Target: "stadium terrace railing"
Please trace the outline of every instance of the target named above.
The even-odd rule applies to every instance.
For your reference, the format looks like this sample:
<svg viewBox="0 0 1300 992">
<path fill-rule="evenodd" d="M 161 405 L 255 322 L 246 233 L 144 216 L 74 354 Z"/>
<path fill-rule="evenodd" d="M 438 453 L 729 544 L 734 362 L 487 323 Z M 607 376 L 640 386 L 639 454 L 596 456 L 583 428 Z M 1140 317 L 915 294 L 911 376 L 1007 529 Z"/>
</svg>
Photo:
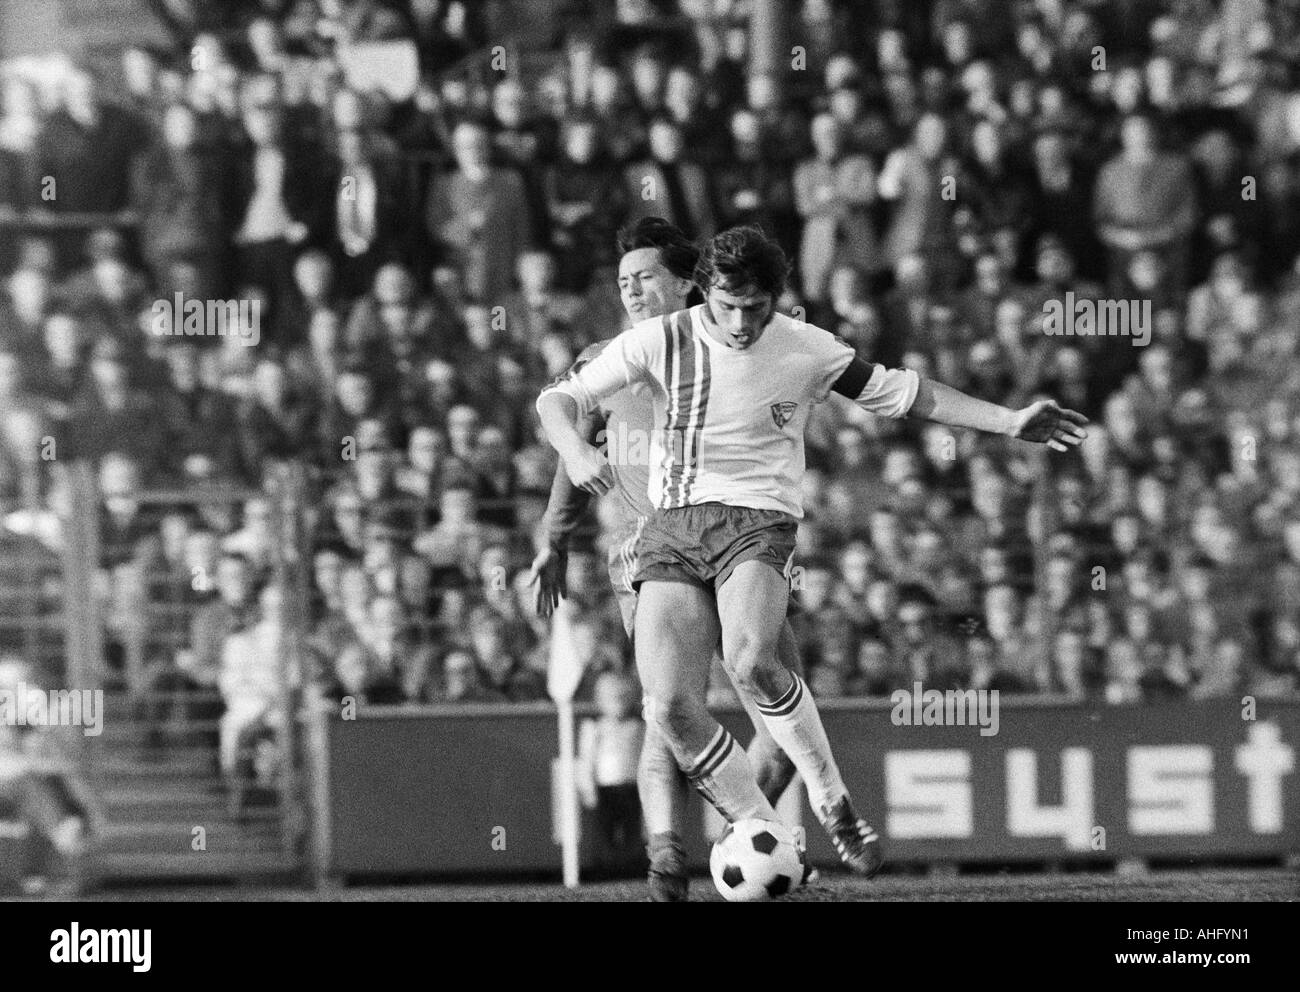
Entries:
<svg viewBox="0 0 1300 992">
<path fill-rule="evenodd" d="M 177 692 L 155 692 L 153 680 L 160 668 L 175 664 L 177 653 L 184 648 L 196 607 L 175 594 L 180 584 L 214 579 L 173 570 L 163 576 L 148 566 L 165 559 L 143 553 L 138 544 L 127 561 L 105 569 L 103 532 L 105 502 L 89 464 L 76 463 L 59 468 L 68 473 L 70 484 L 69 512 L 62 525 L 65 536 L 63 568 L 68 684 L 97 688 L 126 697 L 118 718 L 137 723 L 143 732 L 157 729 L 139 715 L 147 704 L 175 704 Z M 301 530 L 305 514 L 303 472 L 298 466 L 282 465 L 270 472 L 264 489 L 214 488 L 139 491 L 114 495 L 134 503 L 141 513 L 159 520 L 169 511 L 211 513 L 233 521 L 237 508 L 253 499 L 268 500 L 273 512 L 269 581 L 280 587 L 280 648 L 276 663 L 277 702 L 275 719 L 267 720 L 278 757 L 275 790 L 278 798 L 279 852 L 288 858 L 287 866 L 301 865 L 302 843 L 308 824 L 304 797 L 310 786 L 304 776 L 310 771 L 298 725 L 299 687 L 309 578 L 300 551 L 307 545 Z M 83 771 L 95 785 L 103 747 L 83 746 Z M 198 721 L 204 731 L 211 731 L 210 722 Z"/>
</svg>

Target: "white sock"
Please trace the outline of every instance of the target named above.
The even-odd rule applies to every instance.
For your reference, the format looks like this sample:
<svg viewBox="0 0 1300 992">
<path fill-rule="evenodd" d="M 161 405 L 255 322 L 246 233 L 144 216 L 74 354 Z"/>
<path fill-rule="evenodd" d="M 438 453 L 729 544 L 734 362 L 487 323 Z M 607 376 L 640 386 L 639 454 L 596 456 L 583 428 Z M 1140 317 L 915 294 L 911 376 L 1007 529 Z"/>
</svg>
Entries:
<svg viewBox="0 0 1300 992">
<path fill-rule="evenodd" d="M 652 721 L 646 724 L 645 739 L 639 764 L 637 780 L 643 821 L 647 838 L 660 833 L 673 832 L 681 836 L 684 832 L 682 820 L 690 788 L 658 725 Z"/>
<path fill-rule="evenodd" d="M 731 823 L 742 818 L 780 819 L 759 788 L 752 769 L 743 749 L 725 729 L 720 726 L 708 746 L 702 751 L 686 774 L 688 779 L 711 805 Z"/>
<path fill-rule="evenodd" d="M 802 679 L 791 671 L 792 686 L 772 703 L 759 702 L 758 707 L 767 728 L 778 745 L 792 761 L 806 785 L 811 805 L 818 813 L 848 794 L 834 758 L 816 706 Z"/>
</svg>

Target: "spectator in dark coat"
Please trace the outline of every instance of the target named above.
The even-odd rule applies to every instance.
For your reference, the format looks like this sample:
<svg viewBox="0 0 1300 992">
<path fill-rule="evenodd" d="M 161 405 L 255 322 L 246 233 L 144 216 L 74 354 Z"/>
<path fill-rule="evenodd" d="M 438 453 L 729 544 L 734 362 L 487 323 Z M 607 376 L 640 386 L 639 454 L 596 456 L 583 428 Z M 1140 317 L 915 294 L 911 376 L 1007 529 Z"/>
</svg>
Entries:
<svg viewBox="0 0 1300 992">
<path fill-rule="evenodd" d="M 156 281 L 162 282 L 176 261 L 186 260 L 199 268 L 201 293 L 205 298 L 217 296 L 224 220 L 216 165 L 197 144 L 197 120 L 192 108 L 180 103 L 169 106 L 163 118 L 161 139 L 138 160 L 134 169 L 133 198 L 141 215 L 141 249 Z"/>
<path fill-rule="evenodd" d="M 449 315 L 438 310 L 432 301 L 418 297 L 414 277 L 400 264 L 388 263 L 376 272 L 371 290 L 353 305 L 343 336 L 347 351 L 362 360 L 375 376 L 378 389 L 390 402 L 397 403 L 407 398 L 402 387 L 417 384 L 419 371 L 434 357 L 452 354 L 457 336 Z"/>
<path fill-rule="evenodd" d="M 651 122 L 649 133 L 650 157 L 628 167 L 625 173 L 625 187 L 629 210 L 629 221 L 652 216 L 662 217 L 679 227 L 691 238 L 712 236 L 716 228 L 711 189 L 707 173 L 701 166 L 685 157 L 685 148 L 680 126 L 668 118 L 659 116 Z"/>
<path fill-rule="evenodd" d="M 170 341 L 164 353 L 168 372 L 168 388 L 159 399 L 160 417 L 168 432 L 168 471 L 171 475 L 234 477 L 239 473 L 239 439 L 232 430 L 214 430 L 214 425 L 233 425 L 235 421 L 235 406 L 227 395 L 204 384 L 200 376 L 200 354 L 197 347 L 185 340 Z"/>
<path fill-rule="evenodd" d="M 0 215 L 25 210 L 39 203 L 41 188 L 37 157 L 41 127 L 36 89 L 28 80 L 15 76 L 5 79 L 0 91 Z M 0 255 L 0 265 L 7 261 L 6 256 Z"/>
<path fill-rule="evenodd" d="M 552 237 L 558 251 L 558 283 L 567 290 L 580 291 L 586 288 L 594 271 L 614 260 L 615 233 L 626 211 L 622 178 L 618 167 L 609 157 L 596 121 L 588 115 L 576 114 L 564 121 L 560 153 L 557 161 L 547 169 L 543 185 Z"/>
<path fill-rule="evenodd" d="M 734 226 L 753 225 L 761 227 L 782 244 L 791 245 L 796 241 L 796 222 L 790 173 L 786 166 L 773 158 L 763 144 L 759 120 L 751 110 L 741 108 L 732 115 L 730 123 L 733 153 L 716 166 L 715 179 L 719 228 L 726 229 Z"/>
<path fill-rule="evenodd" d="M 956 255 L 952 220 L 955 198 L 941 196 L 944 177 L 955 177 L 957 163 L 948 151 L 948 125 L 939 114 L 927 113 L 917 121 L 911 143 L 891 153 L 886 160 L 879 179 L 879 194 L 894 206 L 883 244 L 885 263 L 892 267 L 908 255 L 921 254 L 937 284 L 947 286 L 954 280 L 959 259 Z"/>
<path fill-rule="evenodd" d="M 429 233 L 464 274 L 464 286 L 469 296 L 482 300 L 499 300 L 511 291 L 517 256 L 533 242 L 524 185 L 516 172 L 491 165 L 489 135 L 482 125 L 464 121 L 452 132 L 456 169 L 434 177 L 429 194 L 426 217 Z"/>
<path fill-rule="evenodd" d="M 42 206 L 57 213 L 89 212 L 112 213 L 126 209 L 129 203 L 131 161 L 145 145 L 143 124 L 120 109 L 101 102 L 93 75 L 79 68 L 66 77 L 62 106 L 44 123 L 37 148 L 37 165 L 40 176 L 55 178 L 54 196 L 40 198 Z"/>
<path fill-rule="evenodd" d="M 378 268 L 387 262 L 405 258 L 409 253 L 409 207 L 402 199 L 403 190 L 400 164 L 384 142 L 377 141 L 368 130 L 349 128 L 338 133 L 336 161 L 331 165 L 332 177 L 326 187 L 333 191 L 329 220 L 330 239 L 333 243 L 340 290 L 344 295 L 355 296 L 368 289 Z"/>
<path fill-rule="evenodd" d="M 549 239 L 549 224 L 543 184 L 545 168 L 553 157 L 555 141 L 554 129 L 550 122 L 533 114 L 528 93 L 519 81 L 507 78 L 495 87 L 492 94 L 492 109 L 496 124 L 492 140 L 496 156 L 503 165 L 516 170 L 522 183 L 534 245 L 545 245 Z"/>
<path fill-rule="evenodd" d="M 1186 287 L 1189 239 L 1197 219 L 1194 173 L 1186 156 L 1158 151 L 1152 117 L 1139 113 L 1126 117 L 1121 133 L 1122 153 L 1104 165 L 1097 178 L 1094 193 L 1094 218 L 1101 241 L 1109 248 L 1109 274 L 1111 294 L 1124 296 L 1126 272 L 1133 257 L 1142 251 L 1159 250 L 1163 257 L 1170 287 L 1179 292 Z"/>
<path fill-rule="evenodd" d="M 266 290 L 275 315 L 290 309 L 294 295 L 292 266 L 296 247 L 323 236 L 326 228 L 319 169 L 306 151 L 287 142 L 283 133 L 283 113 L 274 106 L 263 105 L 250 108 L 243 118 L 252 147 L 236 168 L 231 217 L 234 228 L 233 237 L 238 249 L 239 282 L 261 286 Z"/>
<path fill-rule="evenodd" d="M 158 421 L 155 404 L 132 384 L 120 344 L 110 338 L 104 338 L 97 345 L 90 367 L 90 375 L 86 390 L 74 403 L 69 415 L 61 457 L 98 459 L 110 451 L 123 451 L 135 459 L 148 476 L 166 463 L 165 426 Z"/>
<path fill-rule="evenodd" d="M 804 299 L 820 304 L 825 301 L 831 272 L 837 265 L 847 265 L 870 274 L 881 266 L 879 243 L 868 209 L 875 198 L 875 173 L 866 155 L 846 153 L 841 125 L 831 114 L 819 114 L 812 122 L 812 138 L 816 153 L 815 157 L 800 163 L 794 174 L 795 206 L 804 223 L 799 254 Z"/>
<path fill-rule="evenodd" d="M 480 700 L 496 702 L 530 702 L 546 698 L 545 679 L 539 671 L 527 667 L 515 644 L 508 639 L 508 624 L 488 607 L 478 607 L 471 612 L 469 622 L 469 646 L 476 663 L 480 680 Z"/>
</svg>

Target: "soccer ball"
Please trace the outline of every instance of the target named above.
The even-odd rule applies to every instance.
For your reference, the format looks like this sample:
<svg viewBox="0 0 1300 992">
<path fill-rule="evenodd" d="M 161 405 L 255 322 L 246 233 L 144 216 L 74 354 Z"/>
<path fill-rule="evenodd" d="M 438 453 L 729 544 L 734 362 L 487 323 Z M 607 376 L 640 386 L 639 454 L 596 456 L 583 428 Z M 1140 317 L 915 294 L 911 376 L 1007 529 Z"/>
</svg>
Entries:
<svg viewBox="0 0 1300 992">
<path fill-rule="evenodd" d="M 791 831 L 782 823 L 753 817 L 728 824 L 712 848 L 710 858 L 710 867 L 715 886 L 727 901 L 764 901 L 782 896 L 799 886 L 803 875 L 803 860 Z"/>
</svg>

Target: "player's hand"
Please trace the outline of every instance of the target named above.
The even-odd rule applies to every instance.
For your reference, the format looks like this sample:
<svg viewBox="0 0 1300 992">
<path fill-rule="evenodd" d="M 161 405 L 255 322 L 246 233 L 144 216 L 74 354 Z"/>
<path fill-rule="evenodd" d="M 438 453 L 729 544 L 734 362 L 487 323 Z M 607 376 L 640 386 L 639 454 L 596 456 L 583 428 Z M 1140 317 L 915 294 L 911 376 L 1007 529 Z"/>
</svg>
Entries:
<svg viewBox="0 0 1300 992">
<path fill-rule="evenodd" d="M 598 449 L 589 445 L 584 445 L 572 454 L 564 458 L 565 469 L 574 486 L 594 496 L 601 496 L 613 487 L 613 476 L 606 456 Z"/>
<path fill-rule="evenodd" d="M 538 616 L 545 618 L 550 617 L 562 599 L 567 598 L 567 552 L 553 547 L 548 544 L 534 558 L 528 574 L 528 586 L 537 585 L 536 608 Z"/>
<path fill-rule="evenodd" d="M 1081 427 L 1088 423 L 1088 418 L 1077 412 L 1062 408 L 1052 400 L 1041 400 L 1019 411 L 1014 420 L 1010 436 L 1023 440 L 1038 443 L 1045 443 L 1054 450 L 1064 452 L 1080 444 L 1088 435 Z"/>
</svg>

